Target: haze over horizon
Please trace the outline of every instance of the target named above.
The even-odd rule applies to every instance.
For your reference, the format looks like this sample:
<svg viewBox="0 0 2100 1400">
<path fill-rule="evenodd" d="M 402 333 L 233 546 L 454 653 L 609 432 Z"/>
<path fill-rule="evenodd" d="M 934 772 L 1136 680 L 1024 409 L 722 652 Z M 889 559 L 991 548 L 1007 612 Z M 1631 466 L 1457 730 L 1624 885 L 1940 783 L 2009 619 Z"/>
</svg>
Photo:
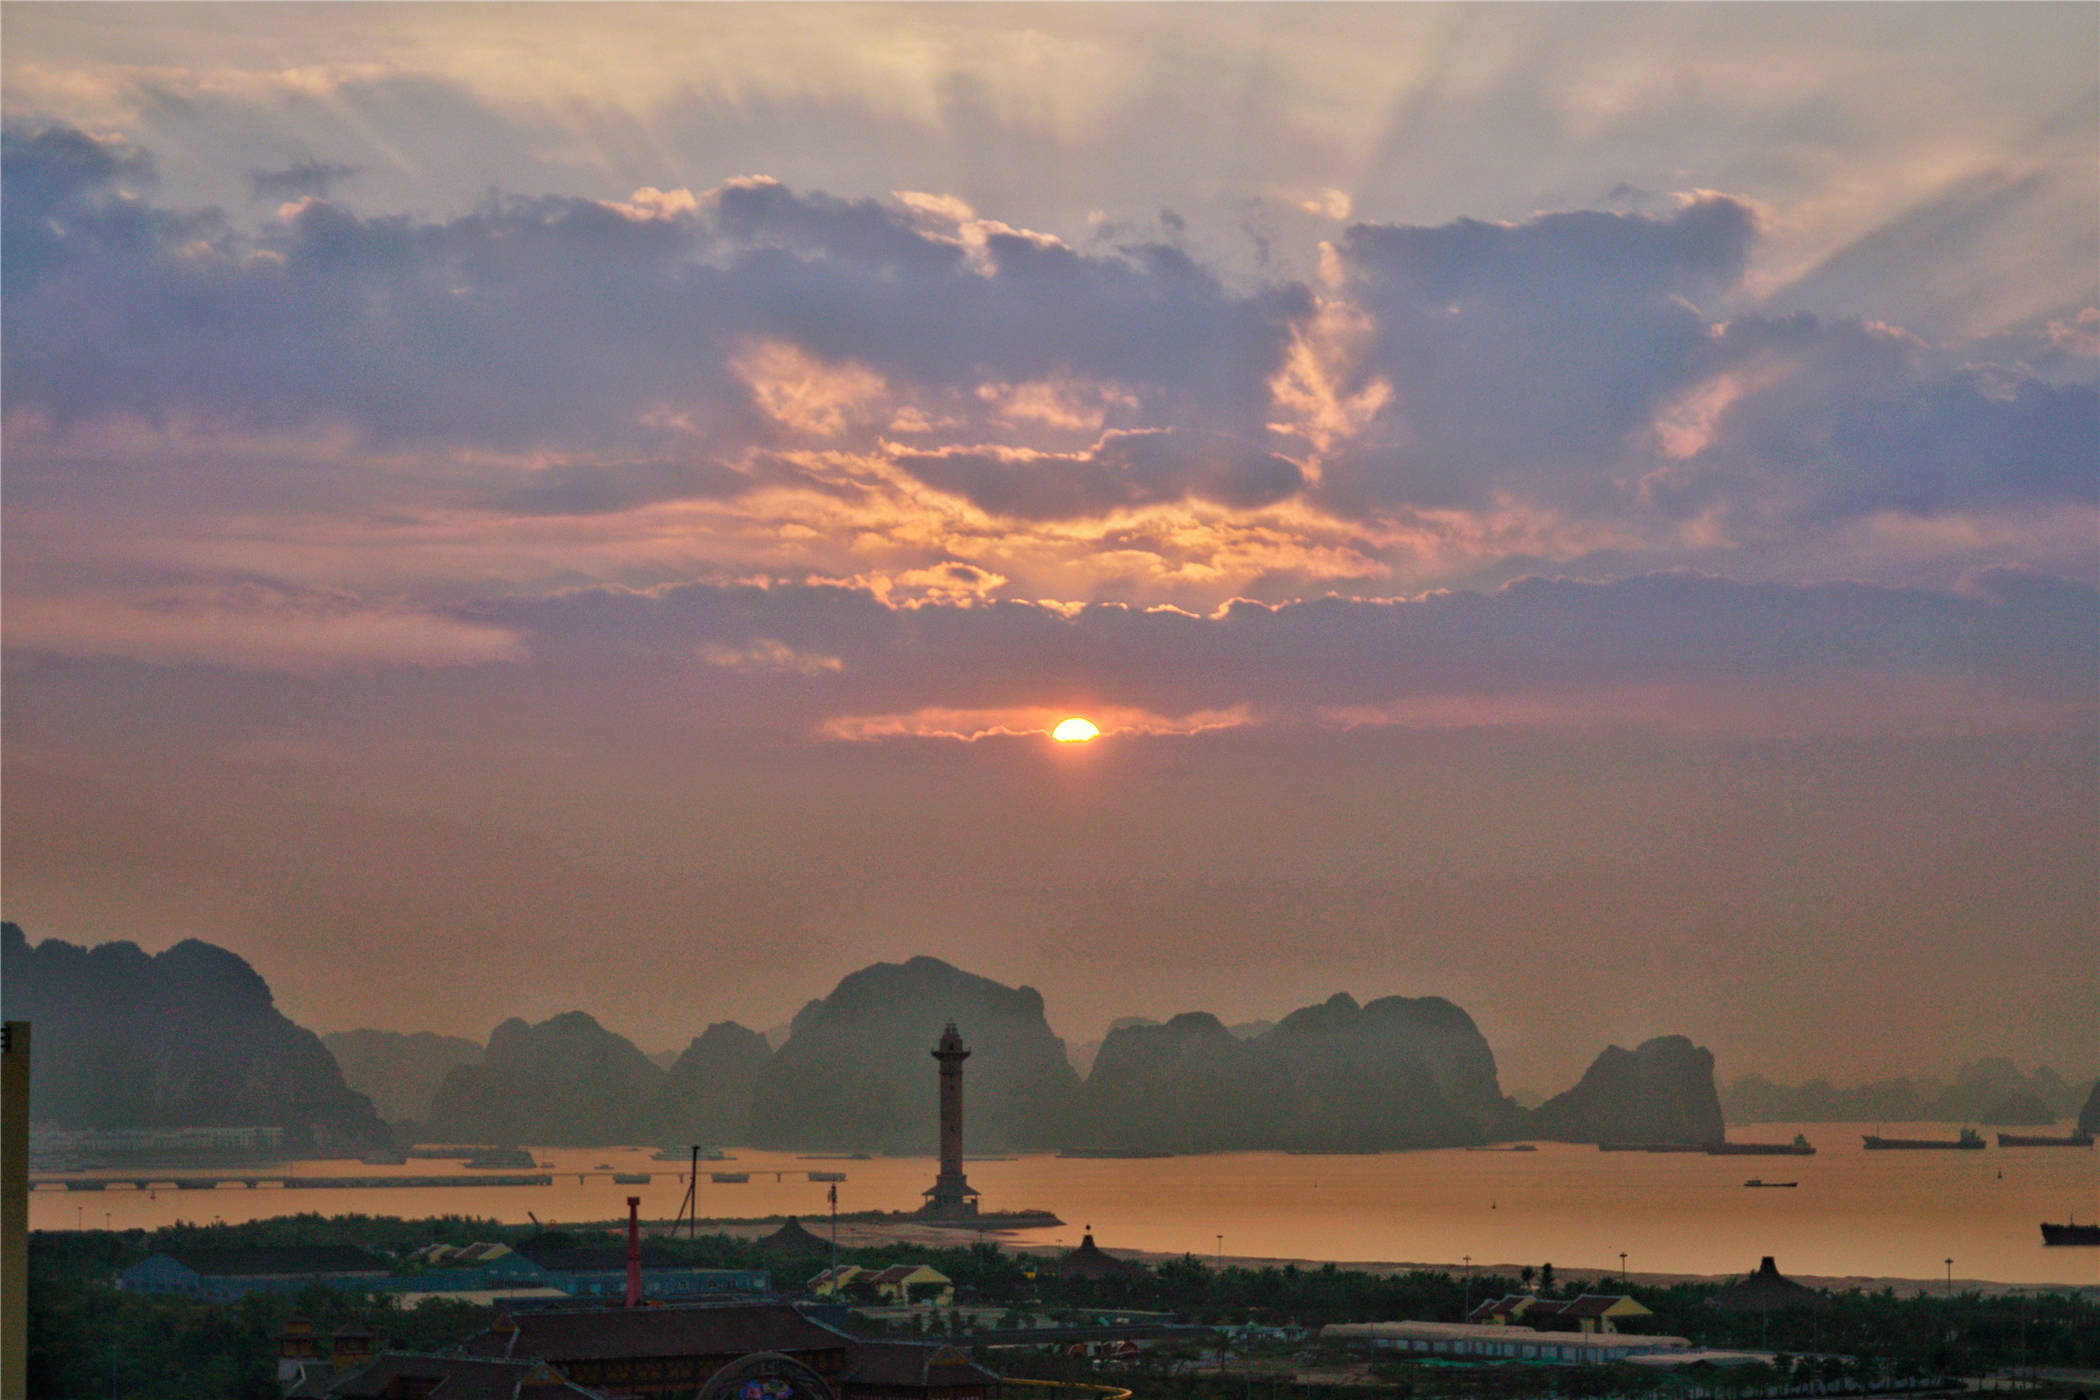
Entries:
<svg viewBox="0 0 2100 1400">
<path fill-rule="evenodd" d="M 252 961 L 301 1025 L 464 1034 L 578 1008 L 653 1051 L 727 1018 L 763 1030 L 867 963 L 925 954 L 1044 995 L 1058 1033 L 1088 1041 L 1121 1015 L 1267 1019 L 1335 993 L 1448 997 L 1478 1021 L 1510 1087 L 1563 1088 L 1603 1045 L 1680 1032 L 1714 1049 L 1723 1077 L 1874 1079 L 1999 1055 L 2086 1075 L 2100 1062 L 2100 397 L 2100 11 L 2089 6 L 367 7 L 16 4 L 0 9 L 4 174 L 4 912 L 36 940 L 222 943 Z M 1090 744 L 1050 742 L 1067 715 L 1101 727 Z"/>
</svg>

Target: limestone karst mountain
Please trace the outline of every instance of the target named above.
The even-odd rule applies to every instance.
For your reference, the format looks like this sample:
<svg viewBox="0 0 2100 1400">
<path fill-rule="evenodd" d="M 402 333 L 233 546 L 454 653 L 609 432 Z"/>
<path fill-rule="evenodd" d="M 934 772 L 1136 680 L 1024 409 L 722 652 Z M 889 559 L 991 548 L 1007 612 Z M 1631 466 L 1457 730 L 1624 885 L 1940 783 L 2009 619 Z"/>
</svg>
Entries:
<svg viewBox="0 0 2100 1400">
<path fill-rule="evenodd" d="M 1530 1114 L 1530 1132 L 1539 1137 L 1564 1141 L 1678 1144 L 1706 1144 L 1723 1140 L 1724 1124 L 1714 1083 L 1712 1052 L 1679 1034 L 1652 1038 L 1631 1051 L 1612 1045 L 1600 1054 L 1573 1088 L 1551 1099 Z"/>
<path fill-rule="evenodd" d="M 483 1045 L 470 1039 L 427 1032 L 406 1033 L 364 1029 L 324 1034 L 321 1039 L 341 1068 L 346 1083 L 372 1100 L 376 1110 L 389 1122 L 420 1121 L 428 1116 L 432 1101 L 446 1074 L 456 1065 L 478 1063 L 483 1055 Z"/>
<path fill-rule="evenodd" d="M 573 1010 L 533 1026 L 515 1017 L 495 1027 L 482 1063 L 456 1066 L 448 1073 L 434 1099 L 423 1135 L 430 1140 L 474 1143 L 572 1145 L 642 1144 L 657 1136 L 659 1100 L 665 1074 L 627 1039 L 605 1029 L 587 1014 Z"/>
<path fill-rule="evenodd" d="M 657 1112 L 658 1139 L 667 1143 L 689 1143 L 712 1146 L 749 1140 L 752 1097 L 757 1077 L 773 1053 L 763 1034 L 726 1020 L 709 1026 L 703 1034 L 693 1039 L 668 1068 L 659 1089 Z"/>
<path fill-rule="evenodd" d="M 1209 1013 L 1187 1013 L 1161 1025 L 1125 1025 L 1111 1032 L 1096 1058 L 1082 1098 L 1079 1130 L 1089 1145 L 1124 1149 L 1190 1151 L 1274 1148 L 1355 1151 L 1476 1143 L 1511 1130 L 1519 1115 L 1500 1093 L 1492 1052 L 1467 1013 L 1442 998 L 1382 998 L 1363 1005 L 1343 993 L 1299 1010 L 1253 1038 L 1242 1038 Z"/>
<path fill-rule="evenodd" d="M 0 924 L 0 999 L 6 1017 L 34 1022 L 37 1048 L 31 1066 L 35 1118 L 71 1128 L 166 1128 L 192 1126 L 274 1126 L 284 1129 L 287 1143 L 299 1150 L 355 1152 L 385 1146 L 391 1135 L 367 1098 L 351 1090 L 320 1038 L 279 1013 L 265 981 L 238 954 L 192 939 L 151 956 L 129 941 L 83 947 L 52 938 L 32 946 L 18 924 Z"/>
<path fill-rule="evenodd" d="M 1040 994 L 1030 987 L 1008 987 L 927 956 L 899 964 L 879 963 L 847 976 L 829 996 L 809 1004 L 795 1019 L 789 1039 L 757 1075 L 752 1107 L 754 1145 L 812 1150 L 875 1150 L 900 1153 L 933 1152 L 936 1143 L 935 1066 L 928 1053 L 947 1021 L 955 1020 L 975 1055 L 966 1067 L 965 1118 L 971 1151 L 994 1151 L 1063 1146 L 1080 1085 L 1046 1019 Z"/>
</svg>

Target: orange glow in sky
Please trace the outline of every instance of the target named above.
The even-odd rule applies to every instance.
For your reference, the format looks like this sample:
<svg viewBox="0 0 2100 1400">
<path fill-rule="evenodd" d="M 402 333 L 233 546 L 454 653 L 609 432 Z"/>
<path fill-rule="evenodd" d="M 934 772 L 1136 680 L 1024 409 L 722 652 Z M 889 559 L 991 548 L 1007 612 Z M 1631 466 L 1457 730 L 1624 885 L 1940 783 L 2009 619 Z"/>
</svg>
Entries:
<svg viewBox="0 0 2100 1400">
<path fill-rule="evenodd" d="M 1052 736 L 1057 742 L 1072 744 L 1088 742 L 1099 736 L 1100 731 L 1097 726 L 1084 718 L 1070 717 L 1059 722 L 1052 730 Z"/>
</svg>

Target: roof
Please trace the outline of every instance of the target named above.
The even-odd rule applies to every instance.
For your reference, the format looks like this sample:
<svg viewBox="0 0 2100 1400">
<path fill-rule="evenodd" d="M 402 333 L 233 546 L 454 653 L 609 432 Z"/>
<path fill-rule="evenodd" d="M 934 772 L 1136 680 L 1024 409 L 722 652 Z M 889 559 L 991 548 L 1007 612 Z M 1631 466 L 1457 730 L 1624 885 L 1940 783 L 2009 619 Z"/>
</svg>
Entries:
<svg viewBox="0 0 2100 1400">
<path fill-rule="evenodd" d="M 1709 1300 L 1708 1306 L 1728 1311 L 1759 1312 L 1792 1307 L 1820 1305 L 1824 1300 L 1822 1294 L 1779 1274 L 1773 1257 L 1762 1258 L 1759 1269 L 1734 1286 L 1723 1290 Z"/>
<path fill-rule="evenodd" d="M 366 1367 L 332 1382 L 318 1393 L 333 1397 L 383 1397 L 396 1392 L 397 1381 L 438 1381 L 432 1389 L 415 1391 L 431 1400 L 536 1400 L 540 1397 L 571 1397 L 599 1395 L 567 1381 L 550 1367 L 541 1362 L 396 1353 L 386 1353 Z"/>
<path fill-rule="evenodd" d="M 1532 1294 L 1515 1294 L 1496 1299 L 1485 1300 L 1474 1308 L 1467 1316 L 1467 1322 L 1479 1322 L 1491 1317 L 1504 1316 L 1515 1316 L 1538 1304 L 1539 1300 Z"/>
<path fill-rule="evenodd" d="M 850 1384 L 917 1388 L 947 1386 L 971 1386 L 998 1382 L 1000 1375 L 974 1362 L 965 1352 L 951 1345 L 885 1341 L 856 1343 L 850 1357 L 845 1379 Z"/>
<path fill-rule="evenodd" d="M 553 1272 L 616 1272 L 624 1270 L 629 1260 L 625 1244 L 561 1248 L 525 1247 L 514 1252 L 541 1268 Z M 639 1250 L 642 1267 L 651 1269 L 680 1267 L 681 1260 L 657 1246 L 645 1245 Z"/>
<path fill-rule="evenodd" d="M 885 1268 L 871 1277 L 870 1282 L 879 1287 L 912 1282 L 951 1282 L 946 1276 L 924 1264 L 897 1264 Z"/>
<path fill-rule="evenodd" d="M 1093 1235 L 1089 1232 L 1084 1235 L 1080 1246 L 1068 1253 L 1059 1261 L 1057 1271 L 1061 1278 L 1085 1278 L 1089 1279 L 1130 1275 L 1140 1272 L 1139 1266 L 1110 1255 L 1096 1247 Z"/>
<path fill-rule="evenodd" d="M 1577 1298 L 1563 1303 L 1559 1309 L 1559 1316 L 1567 1318 L 1637 1317 L 1651 1315 L 1650 1311 L 1628 1296 L 1584 1294 Z"/>
<path fill-rule="evenodd" d="M 473 1353 L 544 1358 L 555 1362 L 640 1357 L 743 1355 L 755 1351 L 804 1352 L 845 1349 L 854 1343 L 849 1335 L 809 1319 L 787 1304 L 755 1304 L 528 1310 L 507 1317 L 515 1331 L 507 1333 L 494 1328 L 466 1344 Z"/>
<path fill-rule="evenodd" d="M 756 1241 L 757 1248 L 769 1253 L 799 1255 L 822 1253 L 830 1248 L 829 1242 L 804 1227 L 797 1217 L 790 1216 L 778 1230 Z"/>
<path fill-rule="evenodd" d="M 1319 1335 L 1323 1341 L 1378 1341 L 1407 1340 L 1519 1342 L 1540 1346 L 1571 1347 L 1596 1352 L 1631 1352 L 1674 1351 L 1690 1347 L 1688 1340 L 1678 1336 L 1587 1332 L 1550 1332 L 1512 1331 L 1505 1326 L 1425 1321 L 1395 1321 L 1391 1322 L 1331 1324 L 1321 1327 Z"/>
<path fill-rule="evenodd" d="M 282 1246 L 239 1248 L 180 1248 L 163 1251 L 169 1258 L 201 1275 L 217 1277 L 271 1276 L 319 1274 L 384 1273 L 390 1268 L 386 1261 L 359 1248 L 348 1246 Z"/>
</svg>

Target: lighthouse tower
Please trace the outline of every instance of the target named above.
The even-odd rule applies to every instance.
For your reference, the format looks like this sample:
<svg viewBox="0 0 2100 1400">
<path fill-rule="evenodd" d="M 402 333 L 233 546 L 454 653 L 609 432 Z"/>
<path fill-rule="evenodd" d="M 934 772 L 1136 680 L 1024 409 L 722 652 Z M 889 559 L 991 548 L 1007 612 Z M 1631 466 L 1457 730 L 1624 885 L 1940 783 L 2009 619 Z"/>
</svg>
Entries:
<svg viewBox="0 0 2100 1400">
<path fill-rule="evenodd" d="M 923 1213 L 943 1218 L 969 1218 L 977 1214 L 977 1191 L 969 1185 L 963 1172 L 962 1119 L 962 1063 L 970 1054 L 952 1020 L 946 1027 L 931 1054 L 940 1064 L 940 1171 L 933 1186 L 924 1193 L 927 1198 Z"/>
</svg>

